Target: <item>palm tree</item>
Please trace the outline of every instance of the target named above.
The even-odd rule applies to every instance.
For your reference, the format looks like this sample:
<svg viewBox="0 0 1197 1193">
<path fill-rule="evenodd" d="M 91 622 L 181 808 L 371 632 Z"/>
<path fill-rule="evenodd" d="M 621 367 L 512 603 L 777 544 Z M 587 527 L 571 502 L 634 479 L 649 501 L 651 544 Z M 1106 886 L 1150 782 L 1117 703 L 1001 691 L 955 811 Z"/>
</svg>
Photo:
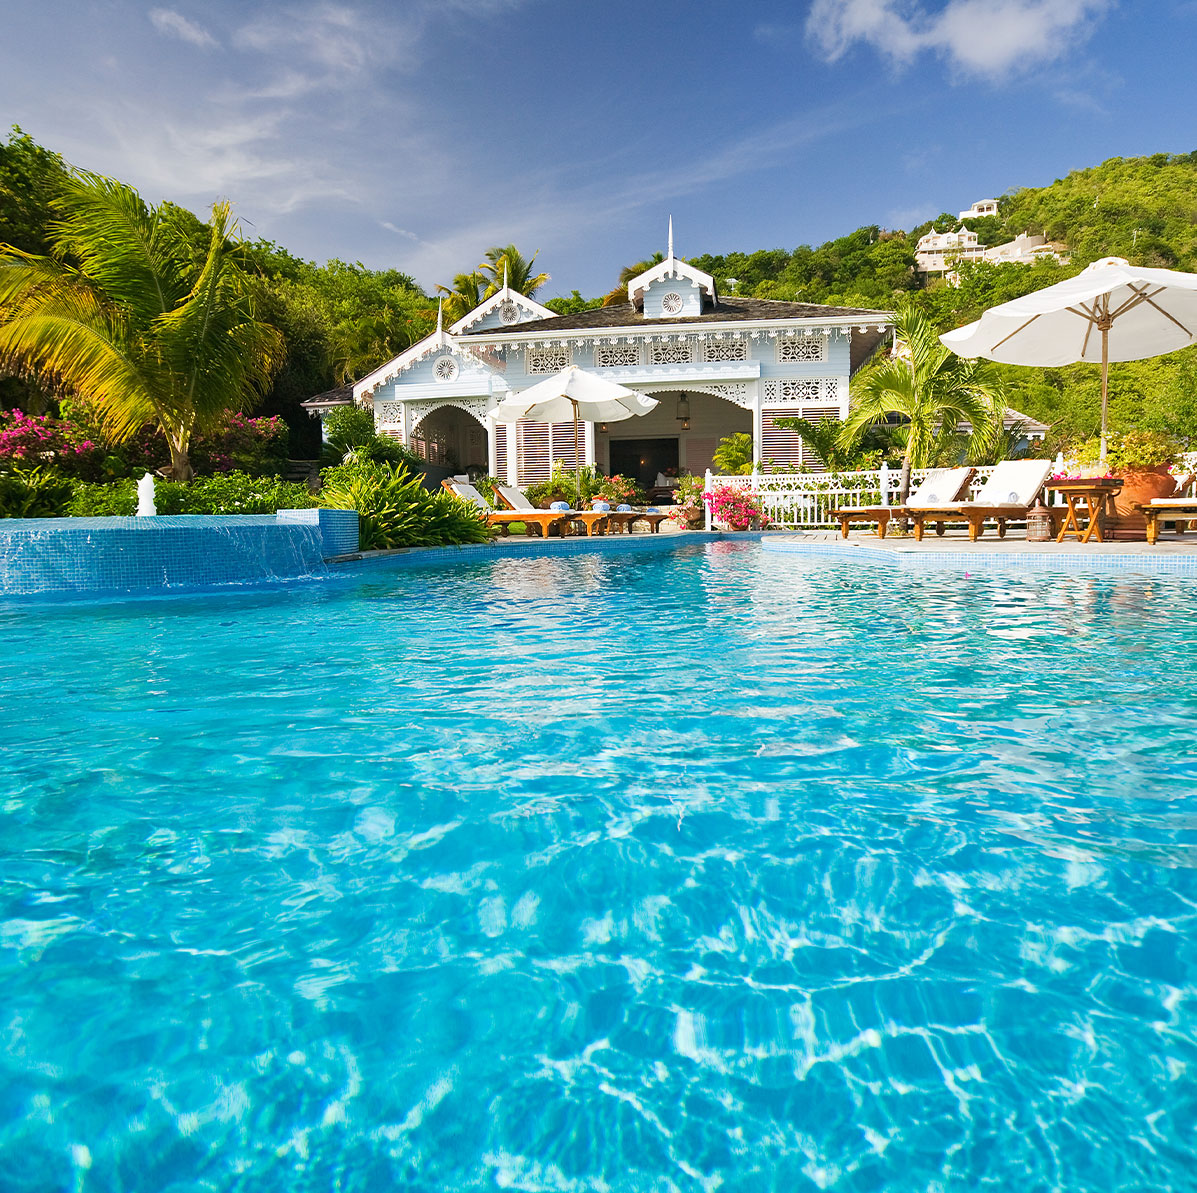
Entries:
<svg viewBox="0 0 1197 1193">
<path fill-rule="evenodd" d="M 483 298 L 482 291 L 485 284 L 485 278 L 479 271 L 455 275 L 452 288 L 437 284 L 435 288 L 437 293 L 443 297 L 443 313 L 446 324 L 450 325 L 458 321 L 480 304 Z"/>
<path fill-rule="evenodd" d="M 909 303 L 898 311 L 895 321 L 895 350 L 891 358 L 861 377 L 840 436 L 843 446 L 850 446 L 863 431 L 896 415 L 904 420 L 904 449 L 900 487 L 900 502 L 904 503 L 909 494 L 911 469 L 927 467 L 940 440 L 955 433 L 960 423 L 971 423 L 970 449 L 985 452 L 1000 430 L 1004 408 L 1002 379 L 992 362 L 980 358 L 968 359 L 956 356 L 941 343 L 931 322 Z"/>
<path fill-rule="evenodd" d="M 68 176 L 54 205 L 61 221 L 52 228 L 50 256 L 36 256 L 5 246 L 0 252 L 0 364 L 53 378 L 57 388 L 88 403 L 114 443 L 129 437 L 148 422 L 156 422 L 168 439 L 173 477 L 187 481 L 194 476 L 188 454 L 193 431 L 219 423 L 228 410 L 243 407 L 264 391 L 285 354 L 281 333 L 256 318 L 254 285 L 227 201 L 214 204 L 207 226 L 171 204 L 149 208 L 132 187 L 98 175 L 78 172 Z"/>
<path fill-rule="evenodd" d="M 483 298 L 490 297 L 502 289 L 505 281 L 510 288 L 527 297 L 531 296 L 551 278 L 548 273 L 533 274 L 532 270 L 539 250 L 534 253 L 532 258 L 526 260 L 514 244 L 495 246 L 486 251 L 486 259 L 477 268 L 486 280 L 486 289 Z"/>
<path fill-rule="evenodd" d="M 627 286 L 631 280 L 665 259 L 662 253 L 656 252 L 649 258 L 640 262 L 623 268 L 620 273 L 618 284 L 604 297 L 602 305 L 608 307 L 627 301 Z"/>
</svg>

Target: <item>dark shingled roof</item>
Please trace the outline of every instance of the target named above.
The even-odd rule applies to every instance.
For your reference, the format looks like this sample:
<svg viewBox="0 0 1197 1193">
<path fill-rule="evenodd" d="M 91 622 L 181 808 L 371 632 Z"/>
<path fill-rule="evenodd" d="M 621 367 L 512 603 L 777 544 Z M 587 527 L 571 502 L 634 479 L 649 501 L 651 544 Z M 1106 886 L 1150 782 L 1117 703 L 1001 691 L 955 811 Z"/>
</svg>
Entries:
<svg viewBox="0 0 1197 1193">
<path fill-rule="evenodd" d="M 677 318 L 646 318 L 632 303 L 624 302 L 571 315 L 534 320 L 511 327 L 464 333 L 463 338 L 493 336 L 498 333 L 525 332 L 530 334 L 596 330 L 646 326 L 674 327 L 687 324 L 792 319 L 848 318 L 869 326 L 868 332 L 852 331 L 850 369 L 853 374 L 871 357 L 889 333 L 876 331 L 877 323 L 888 324 L 891 318 L 885 313 L 874 310 L 742 297 L 721 297 L 716 304 L 705 303 L 702 315 Z"/>
<path fill-rule="evenodd" d="M 353 396 L 353 386 L 351 382 L 312 397 L 300 403 L 300 407 L 311 410 L 317 410 L 338 405 L 352 404 Z"/>
<path fill-rule="evenodd" d="M 677 325 L 699 322 L 752 321 L 805 318 L 857 318 L 874 324 L 884 313 L 874 310 L 742 297 L 721 297 L 715 306 L 707 302 L 701 315 L 669 318 L 647 318 L 628 301 L 571 315 L 542 319 L 505 328 L 463 333 L 469 335 L 489 336 L 498 332 L 550 332 L 599 329 L 629 326 Z"/>
</svg>

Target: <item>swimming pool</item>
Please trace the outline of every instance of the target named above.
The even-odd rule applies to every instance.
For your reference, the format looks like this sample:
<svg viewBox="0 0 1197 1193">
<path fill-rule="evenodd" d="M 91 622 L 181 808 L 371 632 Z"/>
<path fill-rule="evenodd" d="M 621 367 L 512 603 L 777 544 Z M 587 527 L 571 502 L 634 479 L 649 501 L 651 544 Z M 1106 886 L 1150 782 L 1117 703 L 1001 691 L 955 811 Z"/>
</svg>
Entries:
<svg viewBox="0 0 1197 1193">
<path fill-rule="evenodd" d="M 0 839 L 0 1182 L 5 1190 L 743 1189 L 1147 1189 L 1192 1187 L 1197 1117 L 1197 752 L 1196 589 L 1187 578 L 919 574 L 780 555 L 723 541 L 665 552 L 488 561 L 444 570 L 376 568 L 325 584 L 270 592 L 1 610 L 4 782 Z"/>
</svg>

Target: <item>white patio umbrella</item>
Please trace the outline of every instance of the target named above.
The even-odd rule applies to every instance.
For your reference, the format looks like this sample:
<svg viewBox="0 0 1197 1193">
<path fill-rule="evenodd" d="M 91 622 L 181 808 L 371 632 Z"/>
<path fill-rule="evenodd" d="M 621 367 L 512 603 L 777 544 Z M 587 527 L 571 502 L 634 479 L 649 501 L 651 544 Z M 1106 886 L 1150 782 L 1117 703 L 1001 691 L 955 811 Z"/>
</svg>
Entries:
<svg viewBox="0 0 1197 1193">
<path fill-rule="evenodd" d="M 1197 274 L 1130 266 L 1123 258 L 1105 258 L 1090 265 L 1080 275 L 987 310 L 979 320 L 939 337 L 956 354 L 966 357 L 982 356 L 1002 363 L 1050 367 L 1082 361 L 1101 362 L 1101 461 L 1106 459 L 1109 362 L 1150 358 L 1188 346 L 1197 340 Z"/>
<path fill-rule="evenodd" d="M 493 421 L 513 423 L 523 419 L 547 422 L 574 421 L 575 467 L 579 466 L 579 421 L 614 422 L 646 414 L 658 405 L 658 400 L 583 370 L 577 366 L 569 367 L 524 390 L 511 395 L 487 414 Z"/>
</svg>

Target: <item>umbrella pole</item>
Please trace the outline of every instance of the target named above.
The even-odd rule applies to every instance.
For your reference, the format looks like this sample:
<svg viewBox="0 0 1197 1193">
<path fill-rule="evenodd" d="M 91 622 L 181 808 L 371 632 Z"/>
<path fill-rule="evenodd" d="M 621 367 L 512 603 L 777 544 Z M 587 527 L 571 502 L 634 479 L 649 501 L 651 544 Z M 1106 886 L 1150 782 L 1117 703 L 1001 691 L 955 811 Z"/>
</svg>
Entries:
<svg viewBox="0 0 1197 1193">
<path fill-rule="evenodd" d="M 1101 416 L 1100 463 L 1105 466 L 1107 455 L 1107 416 L 1108 394 L 1108 343 L 1109 325 L 1103 319 L 1102 334 Z"/>
<path fill-rule="evenodd" d="M 576 401 L 571 399 L 573 407 L 574 417 L 575 461 L 575 496 L 576 508 L 581 508 L 580 484 L 579 434 L 578 406 Z"/>
</svg>

